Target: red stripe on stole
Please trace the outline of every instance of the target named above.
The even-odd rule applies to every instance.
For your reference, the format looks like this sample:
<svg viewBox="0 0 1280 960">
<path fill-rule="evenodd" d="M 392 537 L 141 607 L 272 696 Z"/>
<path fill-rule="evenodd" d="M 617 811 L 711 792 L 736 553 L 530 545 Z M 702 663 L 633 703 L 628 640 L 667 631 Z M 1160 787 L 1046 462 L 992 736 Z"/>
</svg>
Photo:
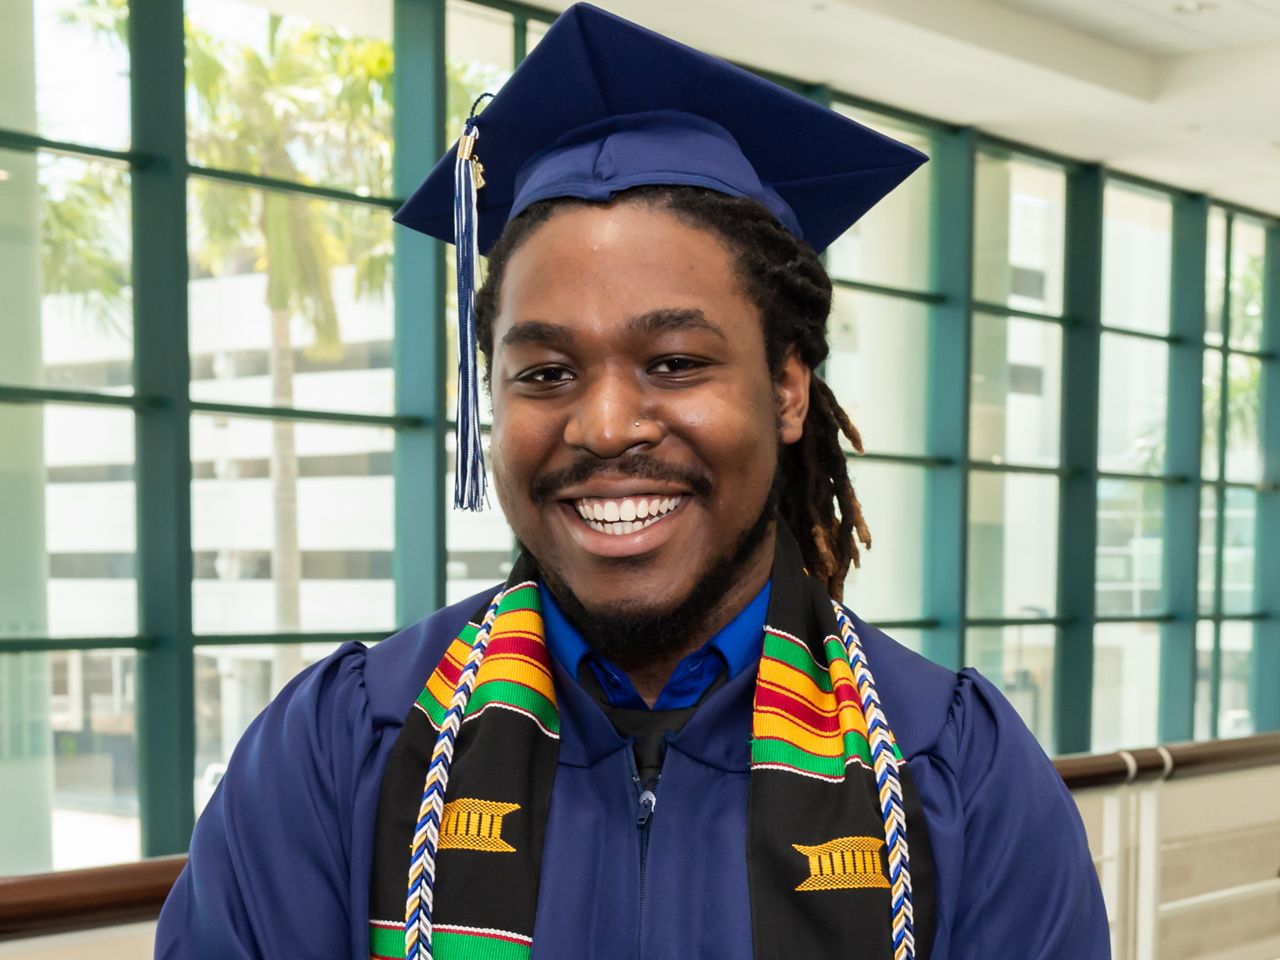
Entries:
<svg viewBox="0 0 1280 960">
<path fill-rule="evenodd" d="M 494 635 L 487 648 L 486 655 L 515 655 L 524 657 L 537 663 L 549 672 L 550 662 L 546 646 L 540 639 L 531 634 L 514 632 Z"/>
<path fill-rule="evenodd" d="M 776 687 L 758 684 L 756 694 L 756 705 L 761 708 L 771 708 L 783 714 L 793 717 L 810 728 L 828 734 L 836 734 L 842 732 L 839 716 L 827 716 L 815 710 L 807 702 L 781 690 Z"/>
</svg>

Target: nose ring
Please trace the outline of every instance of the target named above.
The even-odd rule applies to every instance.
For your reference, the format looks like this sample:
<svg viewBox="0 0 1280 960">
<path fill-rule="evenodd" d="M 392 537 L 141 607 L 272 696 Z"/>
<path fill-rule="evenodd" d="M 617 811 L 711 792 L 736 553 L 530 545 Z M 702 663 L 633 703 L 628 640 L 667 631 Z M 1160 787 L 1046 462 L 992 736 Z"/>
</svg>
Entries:
<svg viewBox="0 0 1280 960">
<path fill-rule="evenodd" d="M 634 426 L 638 428 L 639 427 L 641 426 L 641 422 L 637 420 L 638 421 L 634 421 Z"/>
</svg>

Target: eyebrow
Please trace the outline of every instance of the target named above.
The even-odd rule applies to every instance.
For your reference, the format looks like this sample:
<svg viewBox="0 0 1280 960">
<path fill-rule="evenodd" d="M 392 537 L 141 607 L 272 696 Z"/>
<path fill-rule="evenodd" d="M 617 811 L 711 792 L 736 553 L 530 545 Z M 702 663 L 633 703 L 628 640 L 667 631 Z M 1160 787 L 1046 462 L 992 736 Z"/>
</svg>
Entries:
<svg viewBox="0 0 1280 960">
<path fill-rule="evenodd" d="M 667 332 L 695 330 L 713 334 L 723 339 L 727 339 L 725 332 L 708 320 L 702 310 L 695 308 L 661 308 L 631 317 L 627 324 L 630 331 L 652 336 Z M 526 344 L 538 344 L 543 345 L 570 342 L 574 339 L 574 331 L 565 325 L 536 320 L 515 323 L 501 338 L 502 347 Z"/>
</svg>

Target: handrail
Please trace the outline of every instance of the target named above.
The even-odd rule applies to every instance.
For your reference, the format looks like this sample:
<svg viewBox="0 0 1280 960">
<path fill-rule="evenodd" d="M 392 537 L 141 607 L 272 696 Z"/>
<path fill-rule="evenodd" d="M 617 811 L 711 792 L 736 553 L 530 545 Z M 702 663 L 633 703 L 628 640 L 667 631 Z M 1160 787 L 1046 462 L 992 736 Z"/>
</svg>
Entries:
<svg viewBox="0 0 1280 960">
<path fill-rule="evenodd" d="M 6 878 L 0 877 L 0 938 L 49 934 L 84 927 L 110 925 L 156 918 L 173 881 L 186 863 L 186 856 L 171 856 L 112 866 Z M 1068 756 L 1055 759 L 1055 766 L 1069 788 L 1075 790 L 1154 780 L 1199 776 L 1280 763 L 1280 732 L 1237 739 L 1184 743 L 1105 754 Z"/>
</svg>

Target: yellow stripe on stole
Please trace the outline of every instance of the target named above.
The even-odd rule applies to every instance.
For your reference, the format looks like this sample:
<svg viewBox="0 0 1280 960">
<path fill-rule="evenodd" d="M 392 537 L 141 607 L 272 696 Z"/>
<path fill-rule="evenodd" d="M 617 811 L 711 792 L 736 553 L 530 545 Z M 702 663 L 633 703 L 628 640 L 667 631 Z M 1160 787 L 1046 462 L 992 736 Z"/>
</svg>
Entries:
<svg viewBox="0 0 1280 960">
<path fill-rule="evenodd" d="M 553 680 L 542 664 L 529 658 L 513 654 L 495 654 L 487 657 L 483 662 L 477 678 L 477 688 L 485 683 L 497 681 L 508 681 L 518 683 L 532 688 L 554 703 L 555 699 Z"/>
<path fill-rule="evenodd" d="M 808 728 L 796 722 L 793 718 L 773 712 L 766 712 L 756 709 L 753 726 L 753 736 L 757 739 L 769 738 L 783 740 L 815 755 L 829 757 L 844 757 L 844 734 L 822 735 L 815 734 Z"/>
</svg>

